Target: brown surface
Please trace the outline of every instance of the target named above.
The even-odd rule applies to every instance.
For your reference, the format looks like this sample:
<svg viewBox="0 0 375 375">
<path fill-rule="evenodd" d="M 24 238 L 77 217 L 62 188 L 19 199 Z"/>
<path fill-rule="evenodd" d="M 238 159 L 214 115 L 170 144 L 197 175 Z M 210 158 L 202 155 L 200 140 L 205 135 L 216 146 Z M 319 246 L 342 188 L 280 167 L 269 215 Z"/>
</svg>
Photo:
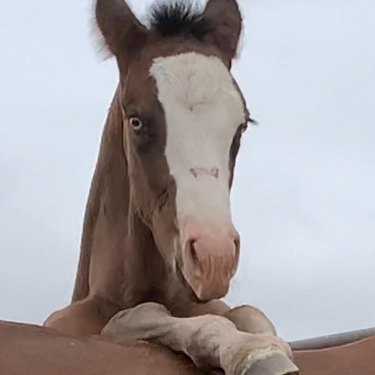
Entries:
<svg viewBox="0 0 375 375">
<path fill-rule="evenodd" d="M 193 367 L 190 361 L 167 350 L 150 344 L 124 340 L 110 342 L 98 337 L 77 340 L 60 334 L 50 329 L 28 325 L 0 322 L 0 375 L 7 375 L 150 375 L 170 375 L 174 374 L 187 375 L 197 375 L 201 373 Z"/>
<path fill-rule="evenodd" d="M 0 375 L 64 375 L 68 374 L 81 375 L 146 375 L 151 374 L 170 375 L 174 374 L 185 375 L 198 375 L 202 373 L 193 368 L 190 362 L 183 357 L 176 355 L 165 349 L 150 344 L 121 339 L 111 340 L 98 337 L 77 340 L 60 334 L 50 329 L 35 326 L 12 323 L 0 322 Z M 346 345 L 322 350 L 299 351 L 295 352 L 295 359 L 301 370 L 301 375 L 375 375 L 375 336 L 370 338 Z"/>
<path fill-rule="evenodd" d="M 375 375 L 375 335 L 373 337 L 342 346 L 338 346 L 326 349 L 295 352 L 295 359 L 301 370 L 301 375 Z"/>
</svg>

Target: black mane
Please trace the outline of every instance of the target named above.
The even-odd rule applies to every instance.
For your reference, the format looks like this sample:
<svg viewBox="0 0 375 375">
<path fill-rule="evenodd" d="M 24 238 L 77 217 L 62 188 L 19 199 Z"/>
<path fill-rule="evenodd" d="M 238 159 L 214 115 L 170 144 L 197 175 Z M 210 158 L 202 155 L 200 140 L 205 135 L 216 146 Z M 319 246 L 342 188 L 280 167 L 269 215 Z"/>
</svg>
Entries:
<svg viewBox="0 0 375 375">
<path fill-rule="evenodd" d="M 151 12 L 150 23 L 151 30 L 156 31 L 160 36 L 165 37 L 181 36 L 186 37 L 191 37 L 201 41 L 210 29 L 208 23 L 204 18 L 201 10 L 191 2 L 180 0 L 181 1 L 167 4 L 159 4 L 153 7 Z"/>
</svg>

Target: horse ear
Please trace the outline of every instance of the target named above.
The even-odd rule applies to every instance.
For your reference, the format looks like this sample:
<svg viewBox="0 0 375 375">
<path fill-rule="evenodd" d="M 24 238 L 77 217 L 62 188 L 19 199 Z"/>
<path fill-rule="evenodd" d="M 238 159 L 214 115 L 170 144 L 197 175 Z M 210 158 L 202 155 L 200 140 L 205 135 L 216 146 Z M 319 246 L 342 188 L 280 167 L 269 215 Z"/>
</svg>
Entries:
<svg viewBox="0 0 375 375">
<path fill-rule="evenodd" d="M 141 24 L 124 0 L 97 0 L 95 10 L 96 22 L 103 37 L 106 45 L 110 52 L 119 60 L 126 59 L 130 59 L 132 54 L 139 50 L 146 42 L 148 34 L 147 28 Z"/>
<path fill-rule="evenodd" d="M 233 59 L 236 55 L 237 50 L 242 28 L 242 17 L 236 0 L 209 0 L 204 11 L 203 16 L 209 27 L 209 31 L 205 37 L 205 41 L 214 44 L 219 48 L 228 64 L 230 66 Z"/>
</svg>

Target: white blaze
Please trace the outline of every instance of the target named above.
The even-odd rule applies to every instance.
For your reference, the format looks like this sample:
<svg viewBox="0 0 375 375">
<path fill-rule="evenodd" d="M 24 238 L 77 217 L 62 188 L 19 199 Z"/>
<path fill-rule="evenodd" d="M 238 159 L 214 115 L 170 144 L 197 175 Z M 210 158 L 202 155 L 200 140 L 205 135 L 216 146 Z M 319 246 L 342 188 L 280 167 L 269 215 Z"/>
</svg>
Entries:
<svg viewBox="0 0 375 375">
<path fill-rule="evenodd" d="M 150 70 L 151 76 L 155 79 L 158 91 L 158 98 L 165 112 L 167 135 L 165 152 L 170 171 L 176 182 L 177 188 L 176 204 L 177 214 L 177 219 L 180 225 L 186 224 L 186 219 L 192 218 L 204 222 L 208 221 L 221 227 L 231 225 L 231 219 L 229 195 L 229 160 L 230 148 L 235 134 L 238 128 L 245 120 L 245 110 L 243 102 L 230 73 L 220 59 L 195 53 L 187 53 L 179 55 L 155 59 Z M 210 171 L 218 171 L 217 175 L 200 173 L 205 170 Z M 196 169 L 198 174 L 191 173 L 191 169 Z"/>
</svg>

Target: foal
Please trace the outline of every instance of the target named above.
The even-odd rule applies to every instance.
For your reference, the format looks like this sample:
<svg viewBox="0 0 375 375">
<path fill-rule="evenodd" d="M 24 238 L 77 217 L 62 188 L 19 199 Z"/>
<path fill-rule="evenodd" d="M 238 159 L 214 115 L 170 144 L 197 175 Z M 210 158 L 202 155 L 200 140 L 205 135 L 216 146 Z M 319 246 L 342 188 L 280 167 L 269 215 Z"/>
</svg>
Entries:
<svg viewBox="0 0 375 375">
<path fill-rule="evenodd" d="M 219 299 L 226 295 L 238 265 L 240 241 L 231 219 L 229 195 L 240 141 L 250 119 L 243 96 L 230 72 L 241 32 L 242 20 L 236 0 L 209 0 L 201 13 L 184 3 L 154 8 L 149 29 L 140 23 L 123 0 L 96 0 L 96 20 L 107 47 L 117 60 L 120 81 L 111 106 L 102 139 L 100 152 L 86 210 L 80 258 L 72 304 L 52 315 L 45 324 L 66 333 L 79 336 L 100 333 L 124 333 L 134 338 L 155 341 L 187 354 L 199 367 L 220 368 L 227 374 L 291 374 L 298 370 L 290 360 L 291 352 L 288 346 L 276 336 L 272 323 L 257 309 L 247 306 L 232 309 Z"/>
</svg>

